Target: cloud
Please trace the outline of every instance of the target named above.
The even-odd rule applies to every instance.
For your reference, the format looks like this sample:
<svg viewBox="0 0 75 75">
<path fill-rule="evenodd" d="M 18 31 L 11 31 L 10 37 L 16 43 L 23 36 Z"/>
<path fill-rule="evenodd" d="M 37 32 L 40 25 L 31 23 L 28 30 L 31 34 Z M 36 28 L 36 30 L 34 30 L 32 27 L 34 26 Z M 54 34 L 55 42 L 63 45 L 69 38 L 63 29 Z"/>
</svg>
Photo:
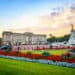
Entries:
<svg viewBox="0 0 75 75">
<path fill-rule="evenodd" d="M 47 33 L 52 33 L 56 35 L 54 36 L 59 36 L 64 35 L 70 33 L 70 24 L 75 24 L 75 9 L 67 8 L 65 8 L 63 12 L 62 10 L 62 12 L 57 14 L 57 13 L 54 12 L 53 15 L 51 12 L 51 16 L 47 15 L 41 16 L 40 22 L 41 22 L 42 25 L 43 23 L 43 27 L 45 25 L 50 28 L 50 31 Z M 63 30 L 64 28 L 64 32 Z"/>
<path fill-rule="evenodd" d="M 33 32 L 37 34 L 45 34 L 49 35 L 51 33 L 55 35 L 55 36 L 59 36 L 70 33 L 70 26 L 71 22 L 73 24 L 75 24 L 75 9 L 67 8 L 65 8 L 62 12 L 58 12 L 57 14 L 57 12 L 53 12 L 52 14 L 52 12 L 49 14 L 45 14 L 41 16 L 37 15 L 23 14 L 16 18 L 11 20 L 5 20 L 3 23 L 1 20 L 0 24 L 4 26 L 0 26 L 0 32 L 4 31 L 4 30 L 16 32 L 27 32 L 25 31 Z"/>
</svg>

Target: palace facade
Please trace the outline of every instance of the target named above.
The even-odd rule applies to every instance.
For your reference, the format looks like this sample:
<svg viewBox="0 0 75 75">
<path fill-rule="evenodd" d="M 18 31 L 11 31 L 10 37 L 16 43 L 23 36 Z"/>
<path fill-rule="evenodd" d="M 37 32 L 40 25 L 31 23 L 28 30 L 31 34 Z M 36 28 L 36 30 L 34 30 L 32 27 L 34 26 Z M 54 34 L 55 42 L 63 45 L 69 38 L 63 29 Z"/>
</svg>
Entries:
<svg viewBox="0 0 75 75">
<path fill-rule="evenodd" d="M 7 44 L 12 43 L 10 44 L 15 45 L 28 44 L 46 44 L 47 42 L 47 40 L 46 35 L 36 34 L 34 34 L 30 32 L 21 33 L 17 33 L 9 32 L 6 31 L 2 33 L 2 39 L 4 44 Z"/>
</svg>

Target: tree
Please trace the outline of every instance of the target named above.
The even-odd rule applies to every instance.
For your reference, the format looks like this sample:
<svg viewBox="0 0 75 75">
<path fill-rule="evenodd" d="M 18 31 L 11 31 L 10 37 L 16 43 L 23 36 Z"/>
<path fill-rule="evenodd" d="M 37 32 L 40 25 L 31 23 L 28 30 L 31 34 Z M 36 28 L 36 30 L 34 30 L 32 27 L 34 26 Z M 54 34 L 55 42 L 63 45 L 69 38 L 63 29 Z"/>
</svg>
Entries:
<svg viewBox="0 0 75 75">
<path fill-rule="evenodd" d="M 43 57 L 48 56 L 50 56 L 50 53 L 48 52 L 43 52 L 42 55 Z"/>
<path fill-rule="evenodd" d="M 50 37 L 52 38 L 48 38 L 47 41 L 52 43 L 53 42 L 57 41 L 56 40 L 56 37 Z"/>
<path fill-rule="evenodd" d="M 0 47 L 2 44 L 2 38 L 0 38 Z"/>
<path fill-rule="evenodd" d="M 47 41 L 51 43 L 56 41 L 61 42 L 66 41 L 67 42 L 69 40 L 70 34 L 68 34 L 63 36 L 57 37 L 53 36 L 47 39 Z"/>
</svg>

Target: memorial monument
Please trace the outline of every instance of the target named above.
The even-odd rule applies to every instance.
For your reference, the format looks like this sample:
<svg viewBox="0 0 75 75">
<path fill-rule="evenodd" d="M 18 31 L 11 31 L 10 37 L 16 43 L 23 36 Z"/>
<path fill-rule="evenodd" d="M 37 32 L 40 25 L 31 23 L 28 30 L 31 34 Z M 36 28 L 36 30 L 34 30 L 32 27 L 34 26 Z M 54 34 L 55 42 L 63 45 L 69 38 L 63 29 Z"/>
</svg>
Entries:
<svg viewBox="0 0 75 75">
<path fill-rule="evenodd" d="M 75 45 L 75 32 L 73 24 L 71 24 L 71 32 L 70 37 L 68 43 L 70 45 Z"/>
</svg>

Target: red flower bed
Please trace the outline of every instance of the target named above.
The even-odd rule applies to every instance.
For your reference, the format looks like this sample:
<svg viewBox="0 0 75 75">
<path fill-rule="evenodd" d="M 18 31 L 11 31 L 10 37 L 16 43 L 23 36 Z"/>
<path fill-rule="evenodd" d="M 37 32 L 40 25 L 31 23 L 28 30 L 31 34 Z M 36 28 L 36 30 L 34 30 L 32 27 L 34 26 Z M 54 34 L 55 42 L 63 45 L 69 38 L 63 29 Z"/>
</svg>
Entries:
<svg viewBox="0 0 75 75">
<path fill-rule="evenodd" d="M 6 52 L 2 50 L 0 50 L 0 55 L 11 56 L 26 57 L 26 58 L 35 59 L 43 59 L 48 60 L 59 61 L 63 61 L 71 63 L 75 63 L 75 58 L 67 58 L 63 59 L 61 55 L 56 55 L 44 56 L 43 58 L 41 54 L 27 54 L 14 51 Z M 64 56 L 69 56 L 70 55 L 69 51 L 68 53 L 65 53 Z"/>
<path fill-rule="evenodd" d="M 7 54 L 4 50 L 0 50 L 0 55 L 7 55 Z"/>
<path fill-rule="evenodd" d="M 49 60 L 58 61 L 62 61 L 62 57 L 58 55 L 50 55 L 52 56 L 48 56 L 44 57 L 44 59 Z"/>
<path fill-rule="evenodd" d="M 75 63 L 75 58 L 69 58 L 64 61 L 71 63 Z"/>
<path fill-rule="evenodd" d="M 26 55 L 25 57 L 32 59 L 32 55 Z"/>
<path fill-rule="evenodd" d="M 0 55 L 4 54 L 4 51 L 0 50 Z"/>
<path fill-rule="evenodd" d="M 75 58 L 74 57 L 73 58 L 70 52 L 65 53 L 64 56 L 62 57 L 64 62 L 65 61 L 65 62 L 69 62 L 69 63 L 75 63 Z M 63 57 L 64 57 L 64 58 Z"/>
<path fill-rule="evenodd" d="M 39 54 L 32 54 L 32 58 L 35 59 L 40 59 L 41 57 L 41 55 Z"/>
<path fill-rule="evenodd" d="M 24 53 L 19 53 L 18 56 L 21 57 L 26 57 L 28 55 Z"/>
<path fill-rule="evenodd" d="M 22 57 L 26 57 L 27 54 L 18 52 L 16 51 L 11 51 L 6 55 L 11 56 L 17 56 Z"/>
<path fill-rule="evenodd" d="M 16 55 L 15 51 L 11 51 L 6 55 L 11 56 L 16 56 Z"/>
</svg>

